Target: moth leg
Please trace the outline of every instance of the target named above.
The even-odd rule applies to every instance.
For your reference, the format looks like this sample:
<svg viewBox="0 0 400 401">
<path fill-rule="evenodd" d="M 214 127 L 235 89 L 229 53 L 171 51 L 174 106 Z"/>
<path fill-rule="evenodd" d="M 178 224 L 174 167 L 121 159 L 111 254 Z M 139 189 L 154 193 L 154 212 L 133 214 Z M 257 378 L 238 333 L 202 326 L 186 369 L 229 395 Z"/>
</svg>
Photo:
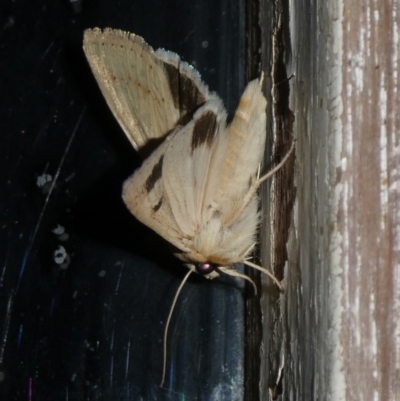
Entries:
<svg viewBox="0 0 400 401">
<path fill-rule="evenodd" d="M 252 284 L 254 289 L 255 295 L 257 295 L 257 288 L 255 283 L 251 278 L 244 274 L 242 274 L 233 269 L 228 268 L 220 266 L 218 269 L 219 270 L 224 273 L 231 276 L 236 277 L 242 278 L 248 281 Z"/>
<path fill-rule="evenodd" d="M 283 292 L 284 290 L 281 283 L 279 281 L 274 275 L 274 274 L 267 269 L 264 268 L 246 260 L 244 260 L 243 263 L 257 270 L 258 270 L 267 275 L 271 278 L 281 291 Z"/>
<path fill-rule="evenodd" d="M 281 169 L 292 153 L 295 147 L 295 140 L 293 140 L 291 147 L 285 156 L 279 164 L 274 168 L 262 177 L 257 179 L 252 183 L 241 204 L 241 207 L 235 210 L 235 212 L 226 223 L 229 226 L 232 222 L 236 221 L 237 218 L 242 212 L 244 210 L 255 194 L 262 182 L 268 179 L 276 173 L 280 169 Z"/>
<path fill-rule="evenodd" d="M 244 254 L 245 255 L 247 255 L 255 248 L 256 244 L 257 243 L 253 243 L 246 251 Z M 247 259 L 246 260 L 252 257 L 249 256 L 245 258 Z"/>
<path fill-rule="evenodd" d="M 256 181 L 258 181 L 260 177 L 261 171 L 261 164 L 258 165 L 258 166 L 256 178 Z"/>
<path fill-rule="evenodd" d="M 270 171 L 260 178 L 259 177 L 256 183 L 257 187 L 264 181 L 268 179 L 274 175 L 275 173 L 281 169 L 291 155 L 295 147 L 295 140 L 293 140 L 291 146 L 291 147 L 279 164 L 276 166 Z"/>
<path fill-rule="evenodd" d="M 253 243 L 252 245 L 247 248 L 244 252 L 240 253 L 240 255 L 238 255 L 238 259 L 239 257 L 241 261 L 243 259 L 246 260 L 251 260 L 252 258 L 253 257 L 248 254 L 255 248 L 256 244 L 257 243 Z"/>
</svg>

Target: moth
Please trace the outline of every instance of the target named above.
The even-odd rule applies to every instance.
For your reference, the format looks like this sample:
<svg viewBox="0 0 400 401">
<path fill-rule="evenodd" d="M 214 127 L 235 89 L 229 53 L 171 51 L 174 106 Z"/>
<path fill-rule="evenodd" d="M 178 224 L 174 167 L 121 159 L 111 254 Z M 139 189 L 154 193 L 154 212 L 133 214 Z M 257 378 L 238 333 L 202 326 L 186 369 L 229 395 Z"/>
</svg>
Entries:
<svg viewBox="0 0 400 401">
<path fill-rule="evenodd" d="M 198 72 L 176 54 L 160 49 L 154 51 L 140 36 L 119 30 L 94 28 L 85 31 L 83 48 L 92 70 L 108 105 L 135 149 L 146 157 L 141 167 L 124 182 L 122 197 L 130 212 L 140 221 L 170 242 L 176 249 L 175 253 L 190 269 L 176 295 L 174 304 L 181 288 L 191 272 L 197 272 L 210 279 L 217 277 L 221 273 L 251 279 L 232 268 L 236 263 L 243 263 L 266 273 L 279 285 L 272 273 L 248 260 L 248 256 L 255 243 L 259 218 L 257 190 L 262 182 L 272 176 L 285 162 L 290 155 L 291 150 L 274 169 L 262 177 L 257 176 L 263 155 L 266 137 L 266 102 L 259 79 L 250 82 L 244 90 L 232 121 L 227 126 L 227 113 L 220 98 L 203 83 Z"/>
</svg>

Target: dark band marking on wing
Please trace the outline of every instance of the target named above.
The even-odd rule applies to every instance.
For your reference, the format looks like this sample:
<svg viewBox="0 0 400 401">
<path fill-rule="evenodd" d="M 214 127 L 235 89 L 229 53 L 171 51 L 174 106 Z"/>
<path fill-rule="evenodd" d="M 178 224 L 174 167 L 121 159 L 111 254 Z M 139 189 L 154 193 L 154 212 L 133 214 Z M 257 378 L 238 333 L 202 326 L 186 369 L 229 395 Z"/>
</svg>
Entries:
<svg viewBox="0 0 400 401">
<path fill-rule="evenodd" d="M 205 103 L 206 99 L 205 94 L 199 89 L 198 84 L 191 77 L 186 75 L 186 71 L 181 72 L 179 69 L 179 60 L 177 65 L 170 64 L 166 62 L 163 62 L 164 70 L 166 74 L 169 85 L 170 92 L 172 96 L 175 108 L 179 110 L 180 116 L 179 124 L 184 125 L 189 122 L 196 110 Z"/>
<path fill-rule="evenodd" d="M 181 115 L 192 115 L 199 107 L 205 103 L 206 99 L 203 94 L 199 89 L 196 83 L 189 77 L 184 74 L 180 74 L 180 107 Z"/>
<path fill-rule="evenodd" d="M 145 185 L 145 187 L 148 194 L 154 187 L 157 181 L 161 178 L 162 174 L 162 172 L 163 160 L 164 156 L 161 156 L 159 161 L 154 166 L 151 173 L 147 179 Z"/>
<path fill-rule="evenodd" d="M 161 197 L 161 198 L 157 204 L 153 207 L 153 212 L 155 212 L 156 213 L 161 207 L 163 203 L 163 197 Z"/>
<path fill-rule="evenodd" d="M 218 219 L 222 216 L 222 212 L 219 210 L 214 210 L 212 214 L 212 218 L 214 219 Z"/>
<path fill-rule="evenodd" d="M 180 110 L 180 97 L 179 70 L 176 66 L 165 62 L 163 62 L 164 70 L 166 74 L 169 85 L 170 92 L 174 103 L 174 107 L 178 110 Z"/>
<path fill-rule="evenodd" d="M 209 147 L 212 145 L 216 131 L 216 123 L 217 117 L 215 113 L 211 111 L 206 111 L 195 121 L 193 130 L 191 147 L 192 153 L 196 148 L 205 144 Z"/>
</svg>

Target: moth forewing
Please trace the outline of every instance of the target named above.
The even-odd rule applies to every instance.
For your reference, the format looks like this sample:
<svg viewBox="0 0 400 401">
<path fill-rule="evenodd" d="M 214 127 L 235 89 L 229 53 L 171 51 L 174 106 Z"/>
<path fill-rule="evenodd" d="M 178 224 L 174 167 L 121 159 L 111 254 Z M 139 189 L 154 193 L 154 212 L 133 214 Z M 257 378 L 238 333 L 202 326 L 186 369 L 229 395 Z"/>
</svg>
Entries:
<svg viewBox="0 0 400 401">
<path fill-rule="evenodd" d="M 122 197 L 127 207 L 134 216 L 140 221 L 152 229 L 184 252 L 190 249 L 183 247 L 181 239 L 182 237 L 181 232 L 173 216 L 168 199 L 166 197 L 162 177 L 162 170 L 165 151 L 168 146 L 169 138 L 167 138 L 143 163 L 140 169 L 136 170 L 134 174 L 125 181 L 123 187 Z"/>
<path fill-rule="evenodd" d="M 181 230 L 183 237 L 189 240 L 195 237 L 201 228 L 207 223 L 203 211 L 206 192 L 208 188 L 210 175 L 215 173 L 210 167 L 215 156 L 215 147 L 219 146 L 218 133 L 226 128 L 226 112 L 219 98 L 215 97 L 210 100 L 195 113 L 193 120 L 178 132 L 170 142 L 164 158 L 163 177 L 166 194 L 176 221 Z"/>
</svg>

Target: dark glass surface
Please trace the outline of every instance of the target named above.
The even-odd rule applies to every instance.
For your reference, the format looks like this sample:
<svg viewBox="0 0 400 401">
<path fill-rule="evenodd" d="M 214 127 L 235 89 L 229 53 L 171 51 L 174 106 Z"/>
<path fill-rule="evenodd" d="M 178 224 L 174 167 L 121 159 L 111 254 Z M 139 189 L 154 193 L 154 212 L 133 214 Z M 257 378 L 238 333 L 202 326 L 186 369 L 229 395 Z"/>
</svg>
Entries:
<svg viewBox="0 0 400 401">
<path fill-rule="evenodd" d="M 167 377 L 163 388 L 159 387 L 162 369 L 162 339 L 164 326 L 175 292 L 187 270 L 171 254 L 168 244 L 130 215 L 121 200 L 121 187 L 124 180 L 140 165 L 141 161 L 112 116 L 97 86 L 82 52 L 83 29 L 97 26 L 118 28 L 140 34 L 155 48 L 160 46 L 176 52 L 199 69 L 205 82 L 222 97 L 230 112 L 234 109 L 243 88 L 244 14 L 240 1 L 132 1 L 87 1 L 70 3 L 66 1 L 19 1 L 3 0 L 0 18 L 0 102 L 1 124 L 0 213 L 1 219 L 0 258 L 0 400 L 241 400 L 243 395 L 243 282 L 228 277 L 211 281 L 192 275 L 182 292 L 170 326 Z M 57 265 L 54 254 L 57 250 L 61 263 Z M 43 187 L 38 180 L 51 178 Z M 81 13 L 73 12 L 81 5 Z"/>
</svg>

